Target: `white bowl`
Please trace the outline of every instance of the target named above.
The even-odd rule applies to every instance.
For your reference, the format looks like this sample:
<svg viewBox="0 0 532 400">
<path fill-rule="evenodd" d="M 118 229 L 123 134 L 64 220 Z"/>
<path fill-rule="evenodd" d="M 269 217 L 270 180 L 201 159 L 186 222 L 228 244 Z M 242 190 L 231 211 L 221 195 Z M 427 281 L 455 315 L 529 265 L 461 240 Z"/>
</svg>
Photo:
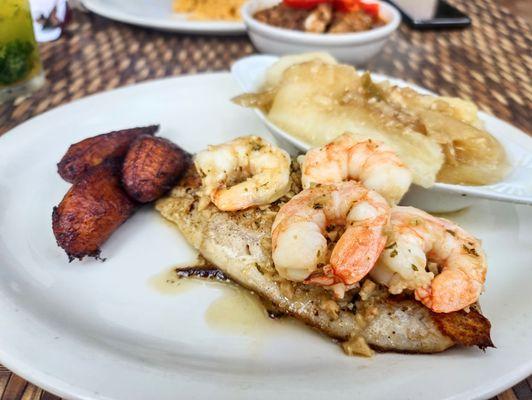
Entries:
<svg viewBox="0 0 532 400">
<path fill-rule="evenodd" d="M 340 61 L 357 65 L 362 65 L 378 54 L 390 36 L 398 27 L 401 21 L 400 13 L 393 7 L 385 2 L 372 0 L 380 5 L 380 15 L 387 23 L 383 26 L 368 31 L 342 34 L 323 34 L 309 33 L 276 27 L 257 21 L 253 16 L 256 12 L 279 4 L 281 0 L 251 0 L 243 6 L 241 14 L 252 42 L 258 50 L 264 53 L 279 55 L 294 54 L 315 51 L 326 51 Z"/>
<path fill-rule="evenodd" d="M 436 182 L 431 188 L 427 189 L 413 185 L 404 200 L 405 204 L 414 205 L 419 208 L 432 212 L 447 212 L 459 210 L 472 204 L 474 198 L 480 198 L 532 205 L 532 139 L 525 133 L 499 119 L 479 111 L 479 116 L 485 127 L 505 148 L 513 171 L 507 175 L 504 180 L 492 185 L 480 186 L 471 186 L 448 184 Z M 232 65 L 231 70 L 232 74 L 245 92 L 256 92 L 263 85 L 266 72 L 279 58 L 275 56 L 261 55 L 253 55 L 241 59 Z M 282 146 L 293 154 L 311 149 L 311 145 L 284 131 L 269 120 L 261 110 L 255 109 L 256 114 Z M 435 94 L 411 83 L 383 75 L 372 73 L 372 79 L 377 82 L 385 80 L 401 87 L 410 87 L 422 94 Z"/>
</svg>

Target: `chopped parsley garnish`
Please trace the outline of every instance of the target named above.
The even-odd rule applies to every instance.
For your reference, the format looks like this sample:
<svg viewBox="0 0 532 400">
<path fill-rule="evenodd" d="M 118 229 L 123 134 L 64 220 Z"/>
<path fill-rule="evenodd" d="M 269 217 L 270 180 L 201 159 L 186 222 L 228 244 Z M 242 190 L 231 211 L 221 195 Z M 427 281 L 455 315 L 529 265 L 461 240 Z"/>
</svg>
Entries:
<svg viewBox="0 0 532 400">
<path fill-rule="evenodd" d="M 462 245 L 463 249 L 470 255 L 472 255 L 478 257 L 479 255 L 475 248 L 474 247 L 470 248 L 465 245 Z"/>
</svg>

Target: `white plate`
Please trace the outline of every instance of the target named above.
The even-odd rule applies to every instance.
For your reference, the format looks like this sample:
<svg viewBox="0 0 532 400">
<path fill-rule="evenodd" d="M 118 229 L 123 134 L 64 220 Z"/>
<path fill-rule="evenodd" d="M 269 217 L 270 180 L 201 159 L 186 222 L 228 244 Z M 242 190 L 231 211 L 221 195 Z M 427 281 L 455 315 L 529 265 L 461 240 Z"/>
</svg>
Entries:
<svg viewBox="0 0 532 400">
<path fill-rule="evenodd" d="M 204 318 L 205 311 L 220 294 L 219 287 L 202 286 L 174 296 L 162 295 L 150 287 L 147 280 L 171 266 L 193 260 L 194 253 L 175 228 L 166 223 L 148 206 L 121 227 L 102 248 L 106 263 L 90 260 L 68 264 L 65 254 L 56 246 L 51 229 L 51 211 L 69 187 L 56 173 L 56 163 L 70 144 L 88 136 L 115 129 L 160 122 L 162 134 L 192 152 L 242 134 L 260 134 L 272 140 L 253 113 L 232 104 L 228 99 L 241 92 L 228 73 L 154 81 L 93 96 L 47 112 L 15 128 L 0 139 L 0 361 L 15 372 L 50 391 L 69 398 L 90 399 L 158 400 L 193 399 L 287 399 L 360 398 L 383 399 L 473 399 L 493 396 L 532 373 L 532 318 L 530 306 L 530 283 L 532 279 L 532 207 L 480 201 L 457 218 L 464 226 L 482 239 L 491 264 L 485 293 L 481 298 L 484 311 L 493 324 L 492 335 L 497 348 L 483 353 L 479 350 L 458 348 L 438 355 L 377 354 L 373 359 L 349 358 L 327 338 L 294 323 L 264 319 L 256 333 L 240 334 L 211 329 Z"/>
<path fill-rule="evenodd" d="M 221 21 L 197 21 L 191 20 L 184 14 L 174 13 L 172 10 L 172 0 L 81 0 L 87 9 L 95 13 L 114 20 L 127 23 L 157 29 L 185 33 L 212 34 L 220 35 L 223 34 L 235 34 L 244 33 L 246 30 L 243 22 Z"/>
<path fill-rule="evenodd" d="M 471 203 L 469 199 L 464 200 L 461 196 L 465 196 L 511 202 L 532 205 L 532 139 L 522 131 L 499 119 L 483 112 L 479 112 L 479 117 L 484 123 L 487 131 L 497 138 L 505 148 L 513 170 L 502 181 L 492 185 L 480 186 L 471 186 L 437 183 L 428 190 L 414 186 L 409 194 L 419 207 L 429 208 L 436 199 L 440 201 L 440 208 L 432 211 L 448 211 L 452 209 L 460 209 Z M 231 71 L 243 90 L 251 92 L 258 90 L 262 84 L 267 69 L 280 58 L 275 56 L 265 55 L 255 55 L 243 58 L 233 64 Z M 286 144 L 305 151 L 311 148 L 311 145 L 283 130 L 270 121 L 264 113 L 257 109 L 256 114 L 272 133 Z M 372 78 L 377 82 L 387 80 L 401 87 L 410 87 L 422 93 L 429 94 L 433 93 L 414 84 L 380 74 L 372 73 Z"/>
</svg>

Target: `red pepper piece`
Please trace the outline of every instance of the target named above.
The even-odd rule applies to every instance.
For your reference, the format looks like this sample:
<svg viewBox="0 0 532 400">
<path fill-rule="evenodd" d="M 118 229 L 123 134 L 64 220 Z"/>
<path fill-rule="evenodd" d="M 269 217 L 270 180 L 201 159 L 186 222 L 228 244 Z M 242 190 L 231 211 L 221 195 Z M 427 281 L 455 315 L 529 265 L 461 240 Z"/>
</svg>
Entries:
<svg viewBox="0 0 532 400">
<path fill-rule="evenodd" d="M 283 2 L 286 6 L 294 8 L 309 9 L 311 9 L 322 3 L 326 3 L 331 1 L 329 0 L 284 0 Z"/>
<path fill-rule="evenodd" d="M 361 4 L 360 0 L 334 0 L 334 6 L 336 10 L 343 12 L 355 12 L 360 10 Z"/>
<path fill-rule="evenodd" d="M 374 20 L 378 19 L 379 15 L 379 11 L 380 9 L 379 4 L 375 3 L 363 3 L 362 1 L 361 6 L 363 11 L 367 14 L 371 16 Z"/>
</svg>

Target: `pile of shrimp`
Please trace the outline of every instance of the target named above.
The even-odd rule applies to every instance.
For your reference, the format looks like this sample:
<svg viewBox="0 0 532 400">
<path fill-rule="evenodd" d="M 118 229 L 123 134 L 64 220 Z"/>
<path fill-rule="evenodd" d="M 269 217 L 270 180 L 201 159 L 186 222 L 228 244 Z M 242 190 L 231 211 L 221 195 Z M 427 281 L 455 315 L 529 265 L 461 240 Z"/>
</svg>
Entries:
<svg viewBox="0 0 532 400">
<path fill-rule="evenodd" d="M 393 151 L 381 143 L 370 140 L 358 142 L 348 134 L 344 134 L 322 147 L 313 149 L 300 157 L 302 190 L 281 207 L 272 226 L 272 256 L 276 270 L 283 279 L 310 285 L 319 285 L 332 290 L 336 298 L 343 298 L 346 292 L 355 287 L 367 277 L 386 287 L 391 294 L 412 293 L 415 298 L 434 312 L 447 313 L 463 309 L 475 303 L 482 292 L 487 270 L 486 259 L 478 239 L 450 221 L 436 217 L 416 208 L 396 206 L 412 184 L 412 173 Z M 214 146 L 196 155 L 195 165 L 202 178 L 205 195 L 221 210 L 231 212 L 253 207 L 268 205 L 284 196 L 289 189 L 291 159 L 287 153 L 257 136 L 247 136 Z M 328 232 L 342 227 L 342 233 L 331 249 Z"/>
</svg>

